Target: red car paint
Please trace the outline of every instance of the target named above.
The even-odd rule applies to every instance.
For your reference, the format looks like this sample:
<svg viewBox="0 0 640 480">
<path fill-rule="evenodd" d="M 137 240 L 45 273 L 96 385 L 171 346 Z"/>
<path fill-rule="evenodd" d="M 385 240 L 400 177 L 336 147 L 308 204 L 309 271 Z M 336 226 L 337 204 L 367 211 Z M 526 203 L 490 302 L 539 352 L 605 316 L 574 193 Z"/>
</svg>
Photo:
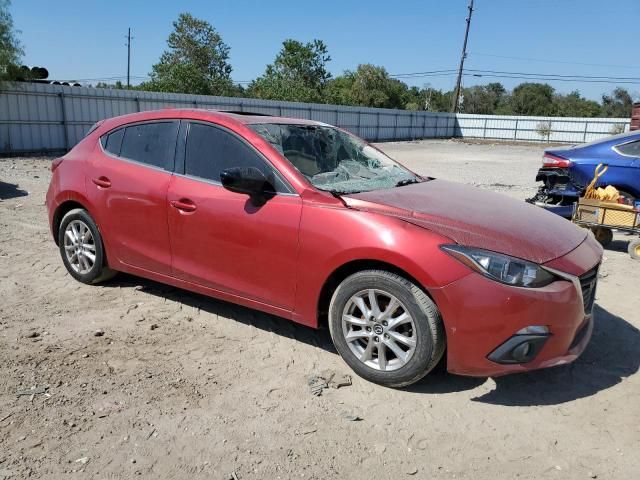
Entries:
<svg viewBox="0 0 640 480">
<path fill-rule="evenodd" d="M 81 204 L 95 220 L 103 238 L 109 267 L 275 314 L 317 328 L 330 282 L 360 265 L 386 266 L 403 272 L 424 288 L 439 307 L 446 328 L 448 368 L 452 372 L 470 375 L 495 375 L 556 365 L 575 359 L 588 344 L 593 319 L 584 312 L 581 295 L 572 282 L 560 280 L 540 289 L 508 287 L 470 270 L 438 247 L 455 243 L 496 251 L 545 265 L 578 277 L 598 265 L 603 252 L 591 235 L 553 214 L 491 192 L 439 180 L 337 198 L 313 186 L 295 167 L 246 124 L 267 122 L 316 124 L 305 120 L 236 115 L 202 110 L 175 109 L 139 113 L 105 120 L 56 164 L 47 196 L 48 215 L 54 237 L 62 212 Z M 259 150 L 295 190 L 293 195 L 277 195 L 258 208 L 244 195 L 230 192 L 223 187 L 116 158 L 105 153 L 98 139 L 120 125 L 156 119 L 196 120 L 213 123 L 238 134 Z M 491 362 L 486 356 L 519 329 L 529 325 L 548 325 L 552 336 L 533 362 L 508 366 Z M 589 332 L 571 347 L 577 331 L 586 325 Z"/>
</svg>

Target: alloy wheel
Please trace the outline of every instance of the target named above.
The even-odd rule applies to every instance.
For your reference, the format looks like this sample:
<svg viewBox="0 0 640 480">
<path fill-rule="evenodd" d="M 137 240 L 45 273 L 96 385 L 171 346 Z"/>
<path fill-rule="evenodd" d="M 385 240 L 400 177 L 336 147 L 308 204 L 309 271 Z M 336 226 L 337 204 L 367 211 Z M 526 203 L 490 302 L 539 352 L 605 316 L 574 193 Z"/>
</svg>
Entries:
<svg viewBox="0 0 640 480">
<path fill-rule="evenodd" d="M 89 273 L 92 269 L 95 263 L 96 257 L 96 248 L 94 239 L 90 229 L 82 220 L 72 220 L 67 226 L 65 230 L 64 241 L 64 248 L 67 260 L 72 269 L 76 272 L 83 275 Z"/>
<path fill-rule="evenodd" d="M 404 366 L 414 354 L 417 343 L 416 330 L 414 320 L 405 306 L 398 298 L 387 292 L 377 289 L 367 289 L 354 294 L 345 305 L 342 317 L 342 329 L 345 341 L 350 349 L 361 362 L 374 369 L 382 371 L 391 371 L 396 370 Z"/>
</svg>

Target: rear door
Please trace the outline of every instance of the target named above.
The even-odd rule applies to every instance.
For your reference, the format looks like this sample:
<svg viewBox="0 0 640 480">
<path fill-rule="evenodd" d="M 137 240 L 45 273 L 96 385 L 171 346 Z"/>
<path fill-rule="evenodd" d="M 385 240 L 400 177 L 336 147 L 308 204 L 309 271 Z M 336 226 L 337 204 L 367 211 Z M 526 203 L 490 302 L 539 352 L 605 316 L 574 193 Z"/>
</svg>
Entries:
<svg viewBox="0 0 640 480">
<path fill-rule="evenodd" d="M 99 227 L 109 247 L 109 254 L 125 264 L 163 274 L 171 274 L 171 256 L 167 220 L 166 196 L 174 165 L 175 149 L 179 124 L 177 120 L 160 120 L 123 126 L 104 135 L 89 165 L 87 173 L 87 192 L 97 211 Z"/>
<path fill-rule="evenodd" d="M 191 122 L 188 126 L 185 149 L 179 148 L 184 154 L 184 168 L 178 167 L 184 173 L 174 175 L 168 190 L 169 214 L 169 229 L 171 238 L 173 275 L 185 280 L 289 310 L 293 310 L 295 293 L 298 234 L 302 203 L 300 198 L 260 153 L 245 140 L 227 129 L 208 123 Z M 259 167 L 267 177 L 272 179 L 273 196 L 261 205 L 255 205 L 248 196 L 228 191 L 220 184 L 220 171 L 228 167 Z"/>
</svg>

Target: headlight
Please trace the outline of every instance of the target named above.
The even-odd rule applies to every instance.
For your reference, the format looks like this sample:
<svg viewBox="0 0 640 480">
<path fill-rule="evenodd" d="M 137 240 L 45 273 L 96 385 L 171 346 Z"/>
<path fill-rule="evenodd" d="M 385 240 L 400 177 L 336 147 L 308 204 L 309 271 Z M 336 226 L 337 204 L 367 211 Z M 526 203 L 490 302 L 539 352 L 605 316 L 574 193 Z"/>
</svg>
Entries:
<svg viewBox="0 0 640 480">
<path fill-rule="evenodd" d="M 559 278 L 534 263 L 502 254 L 480 249 L 455 245 L 443 245 L 442 249 L 472 269 L 496 281 L 518 287 L 538 288 L 548 285 Z"/>
</svg>

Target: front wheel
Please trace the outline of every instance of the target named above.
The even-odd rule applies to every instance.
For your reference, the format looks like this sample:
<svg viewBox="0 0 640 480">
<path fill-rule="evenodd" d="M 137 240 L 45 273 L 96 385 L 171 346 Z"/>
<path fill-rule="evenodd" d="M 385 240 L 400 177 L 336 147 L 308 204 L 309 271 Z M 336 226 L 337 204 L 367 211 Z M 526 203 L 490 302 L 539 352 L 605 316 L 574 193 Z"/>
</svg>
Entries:
<svg viewBox="0 0 640 480">
<path fill-rule="evenodd" d="M 436 306 L 423 290 L 402 276 L 382 270 L 368 270 L 356 273 L 345 279 L 334 292 L 329 309 L 329 327 L 335 347 L 347 364 L 360 376 L 372 382 L 391 387 L 407 386 L 419 380 L 429 373 L 442 358 L 445 348 L 445 331 L 440 314 Z"/>
</svg>

